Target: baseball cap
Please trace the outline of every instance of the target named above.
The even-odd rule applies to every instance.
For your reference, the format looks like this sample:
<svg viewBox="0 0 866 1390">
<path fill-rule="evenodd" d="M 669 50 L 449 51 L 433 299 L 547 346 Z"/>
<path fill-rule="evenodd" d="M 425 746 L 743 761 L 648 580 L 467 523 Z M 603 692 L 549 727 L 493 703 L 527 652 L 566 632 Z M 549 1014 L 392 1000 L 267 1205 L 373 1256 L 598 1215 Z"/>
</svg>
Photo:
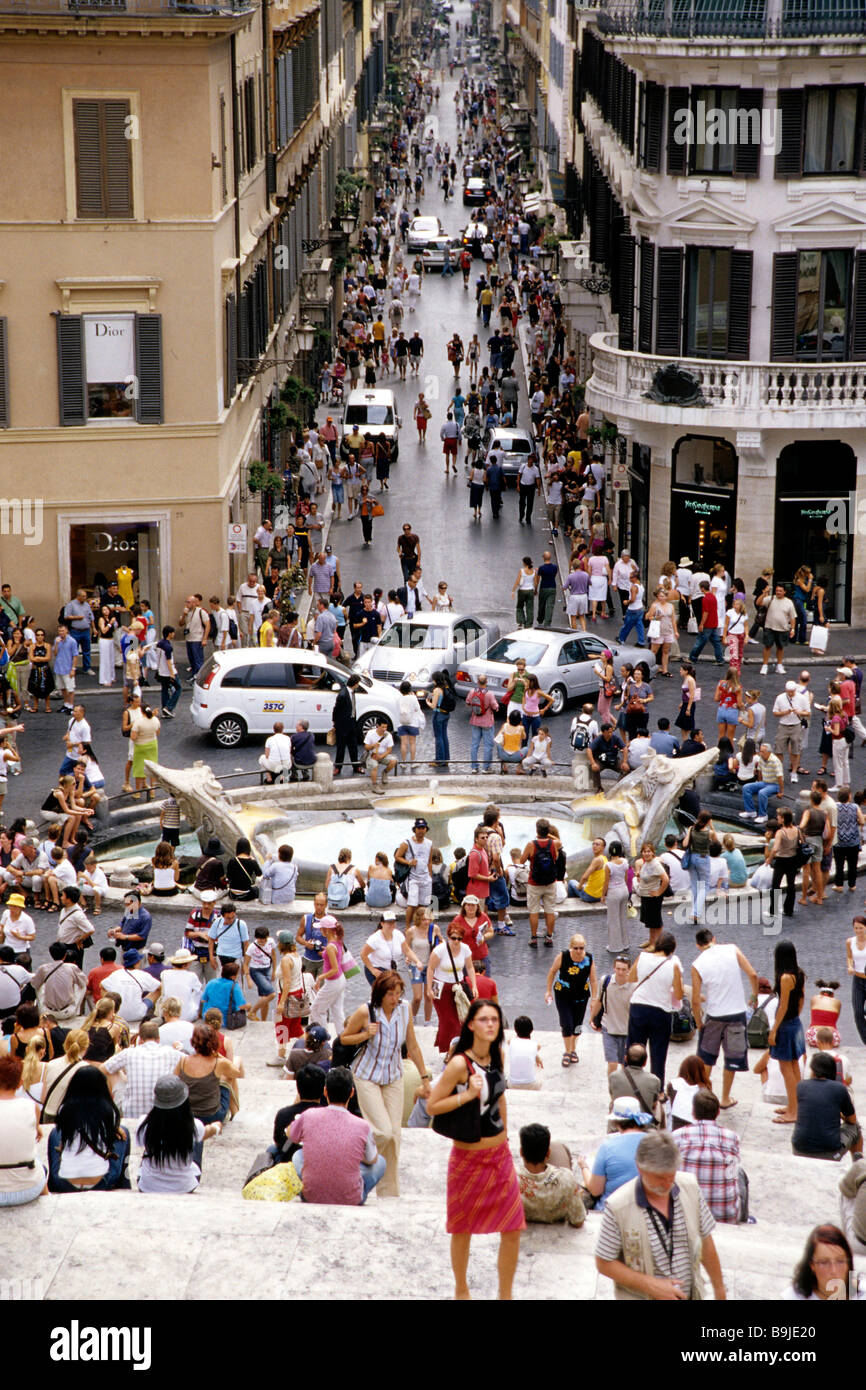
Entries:
<svg viewBox="0 0 866 1390">
<path fill-rule="evenodd" d="M 320 1045 L 328 1041 L 329 1037 L 328 1030 L 321 1025 L 313 1024 L 307 1030 L 306 1036 L 308 1040 Z"/>
<path fill-rule="evenodd" d="M 796 682 L 792 680 L 787 681 L 785 687 L 786 691 L 796 691 Z"/>
<path fill-rule="evenodd" d="M 380 921 L 396 921 L 397 919 L 396 913 L 392 910 L 388 909 L 381 913 Z"/>
<path fill-rule="evenodd" d="M 165 948 L 163 944 L 158 942 L 147 944 L 146 953 L 160 959 L 164 958 L 165 952 Z"/>
<path fill-rule="evenodd" d="M 413 829 L 421 828 L 425 829 L 429 828 L 428 823 L 423 817 L 419 817 L 415 819 L 413 825 Z"/>
</svg>

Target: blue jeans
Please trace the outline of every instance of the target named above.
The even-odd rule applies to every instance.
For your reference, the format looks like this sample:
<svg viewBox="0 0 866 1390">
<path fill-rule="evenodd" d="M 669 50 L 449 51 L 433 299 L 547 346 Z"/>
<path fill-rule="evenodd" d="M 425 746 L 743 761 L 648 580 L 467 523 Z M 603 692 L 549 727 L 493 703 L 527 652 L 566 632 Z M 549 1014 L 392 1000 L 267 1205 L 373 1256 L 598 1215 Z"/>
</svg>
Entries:
<svg viewBox="0 0 866 1390">
<path fill-rule="evenodd" d="M 568 896 L 575 897 L 584 902 L 599 906 L 601 899 L 588 894 L 584 889 L 579 887 L 577 879 L 568 880 L 567 888 Z"/>
<path fill-rule="evenodd" d="M 484 761 L 485 765 L 484 770 L 489 773 L 492 764 L 494 743 L 493 728 L 471 725 L 471 734 L 470 757 L 472 771 L 478 772 L 478 756 L 479 744 L 482 744 Z"/>
<path fill-rule="evenodd" d="M 61 1157 L 61 1144 L 59 1132 L 56 1128 L 51 1131 L 48 1142 L 48 1190 L 55 1193 L 72 1193 L 84 1191 L 127 1190 L 131 1187 L 127 1169 L 130 1153 L 130 1139 L 128 1133 L 124 1131 L 123 1137 L 116 1137 L 110 1157 L 108 1171 L 95 1186 L 84 1189 L 79 1188 L 58 1176 Z"/>
<path fill-rule="evenodd" d="M 365 1204 L 370 1192 L 379 1182 L 384 1175 L 386 1168 L 386 1162 L 382 1154 L 378 1154 L 372 1166 L 364 1163 L 360 1164 L 360 1175 L 363 1187 L 363 1193 L 359 1205 Z M 299 1178 L 303 1176 L 304 1159 L 303 1148 L 299 1148 L 291 1159 Z"/>
<path fill-rule="evenodd" d="M 793 641 L 796 644 L 805 644 L 806 640 L 807 616 L 807 612 L 804 601 L 799 590 L 795 588 L 793 596 L 793 602 L 796 612 L 796 620 Z"/>
<path fill-rule="evenodd" d="M 489 884 L 489 892 L 486 903 L 487 910 L 505 910 L 509 905 L 509 891 L 506 877 L 502 876 Z"/>
<path fill-rule="evenodd" d="M 725 658 L 718 628 L 707 628 L 700 632 L 689 654 L 690 661 L 696 661 L 709 640 L 712 643 L 716 661 L 724 664 Z"/>
<path fill-rule="evenodd" d="M 743 790 L 744 809 L 751 812 L 755 812 L 755 801 L 757 797 L 757 813 L 766 817 L 768 804 L 771 795 L 778 792 L 778 783 L 751 782 L 744 785 Z"/>
<path fill-rule="evenodd" d="M 162 693 L 161 704 L 162 710 L 169 713 L 174 710 L 179 700 L 182 690 L 181 683 L 177 677 L 159 677 Z"/>
<path fill-rule="evenodd" d="M 91 633 L 89 629 L 70 629 L 70 634 L 78 644 L 82 657 L 82 670 L 87 671 L 91 670 Z"/>
<path fill-rule="evenodd" d="M 203 644 L 200 642 L 195 642 L 187 640 L 186 647 L 190 673 L 192 677 L 198 672 L 204 662 Z"/>
<path fill-rule="evenodd" d="M 204 1125 L 206 1126 L 212 1123 L 223 1122 L 228 1114 L 230 1103 L 230 1091 L 228 1086 L 220 1084 L 220 1105 L 217 1111 L 206 1117 L 199 1117 Z"/>
<path fill-rule="evenodd" d="M 526 749 L 521 749 L 510 752 L 506 750 L 500 745 L 496 743 L 496 753 L 500 763 L 506 764 L 519 763 L 523 761 L 526 755 Z"/>
<path fill-rule="evenodd" d="M 526 735 L 526 747 L 528 752 L 529 743 L 530 739 L 539 731 L 541 724 L 541 716 L 524 714 L 522 717 L 522 722 Z"/>
<path fill-rule="evenodd" d="M 435 750 L 435 762 L 440 763 L 447 763 L 450 758 L 450 747 L 448 735 L 448 725 L 451 714 L 435 711 L 432 720 Z"/>
<path fill-rule="evenodd" d="M 35 1169 L 30 1170 L 38 1175 L 32 1185 L 28 1187 L 0 1193 L 0 1208 L 26 1204 L 38 1198 L 43 1192 L 45 1185 L 45 1172 L 41 1163 L 37 1159 Z"/>
<path fill-rule="evenodd" d="M 692 853 L 688 871 L 690 880 L 693 908 L 693 916 L 702 922 L 704 917 L 707 885 L 709 880 L 710 862 L 709 856 L 699 855 Z"/>
<path fill-rule="evenodd" d="M 637 645 L 645 645 L 644 610 L 640 609 L 626 609 L 622 627 L 617 639 L 618 642 L 624 643 L 628 635 L 633 629 L 637 629 Z"/>
</svg>

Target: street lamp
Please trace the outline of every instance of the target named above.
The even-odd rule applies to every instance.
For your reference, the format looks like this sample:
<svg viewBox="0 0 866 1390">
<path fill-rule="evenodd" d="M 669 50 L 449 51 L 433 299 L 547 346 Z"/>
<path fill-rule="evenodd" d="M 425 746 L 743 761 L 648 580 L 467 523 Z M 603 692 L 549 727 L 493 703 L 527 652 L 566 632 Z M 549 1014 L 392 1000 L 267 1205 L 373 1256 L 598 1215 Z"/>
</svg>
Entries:
<svg viewBox="0 0 866 1390">
<path fill-rule="evenodd" d="M 315 333 L 314 326 L 305 319 L 302 323 L 296 326 L 294 331 L 298 350 L 301 353 L 308 353 L 312 351 L 314 343 Z"/>
<path fill-rule="evenodd" d="M 530 181 L 528 177 L 525 174 L 521 174 L 516 181 L 522 198 L 526 196 L 528 192 Z"/>
<path fill-rule="evenodd" d="M 354 230 L 356 223 L 356 217 L 352 214 L 345 214 L 340 219 L 340 225 L 344 235 L 348 238 Z"/>
</svg>

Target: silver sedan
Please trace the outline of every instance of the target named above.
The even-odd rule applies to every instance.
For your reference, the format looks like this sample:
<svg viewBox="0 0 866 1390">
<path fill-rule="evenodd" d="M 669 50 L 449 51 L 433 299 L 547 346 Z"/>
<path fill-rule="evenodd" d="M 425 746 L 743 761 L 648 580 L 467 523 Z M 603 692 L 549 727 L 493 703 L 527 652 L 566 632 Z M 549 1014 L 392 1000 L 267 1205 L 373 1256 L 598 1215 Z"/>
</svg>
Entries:
<svg viewBox="0 0 866 1390">
<path fill-rule="evenodd" d="M 444 669 L 453 676 L 458 667 L 475 658 L 482 657 L 499 637 L 500 628 L 495 622 L 470 615 L 431 611 L 398 620 L 369 648 L 353 663 L 352 670 L 398 686 L 404 680 L 409 680 L 415 692 L 425 692 L 431 690 L 433 672 Z"/>
<path fill-rule="evenodd" d="M 525 659 L 528 673 L 536 675 L 542 688 L 552 696 L 551 714 L 561 714 L 569 699 L 596 695 L 600 683 L 593 667 L 606 649 L 612 651 L 615 671 L 619 676 L 624 661 L 634 665 L 644 661 L 652 674 L 656 664 L 651 650 L 609 642 L 591 634 L 565 629 L 532 628 L 515 630 L 492 645 L 485 656 L 476 657 L 462 664 L 456 672 L 455 687 L 462 694 L 468 693 L 479 674 L 487 675 L 488 689 L 499 698 L 519 658 Z"/>
</svg>

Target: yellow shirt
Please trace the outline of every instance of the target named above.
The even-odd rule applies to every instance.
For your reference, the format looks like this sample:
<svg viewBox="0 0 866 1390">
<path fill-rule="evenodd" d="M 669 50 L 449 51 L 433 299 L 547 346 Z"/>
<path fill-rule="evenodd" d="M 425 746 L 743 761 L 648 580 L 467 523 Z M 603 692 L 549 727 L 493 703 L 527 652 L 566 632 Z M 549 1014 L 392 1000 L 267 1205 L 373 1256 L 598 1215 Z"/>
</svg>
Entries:
<svg viewBox="0 0 866 1390">
<path fill-rule="evenodd" d="M 259 645 L 262 647 L 270 647 L 275 645 L 274 629 L 270 619 L 266 617 L 261 624 L 259 631 Z"/>
<path fill-rule="evenodd" d="M 383 322 L 375 321 L 372 327 L 372 336 L 374 340 L 381 341 L 385 338 L 385 327 Z"/>
<path fill-rule="evenodd" d="M 604 883 L 604 869 L 608 862 L 605 856 L 601 856 L 602 862 L 602 867 L 593 871 L 587 879 L 584 885 L 584 890 L 589 896 L 600 899 L 603 891 Z"/>
<path fill-rule="evenodd" d="M 505 751 L 509 753 L 519 751 L 525 739 L 525 731 L 522 724 L 515 725 L 507 724 L 503 727 L 502 734 L 502 745 Z"/>
</svg>

